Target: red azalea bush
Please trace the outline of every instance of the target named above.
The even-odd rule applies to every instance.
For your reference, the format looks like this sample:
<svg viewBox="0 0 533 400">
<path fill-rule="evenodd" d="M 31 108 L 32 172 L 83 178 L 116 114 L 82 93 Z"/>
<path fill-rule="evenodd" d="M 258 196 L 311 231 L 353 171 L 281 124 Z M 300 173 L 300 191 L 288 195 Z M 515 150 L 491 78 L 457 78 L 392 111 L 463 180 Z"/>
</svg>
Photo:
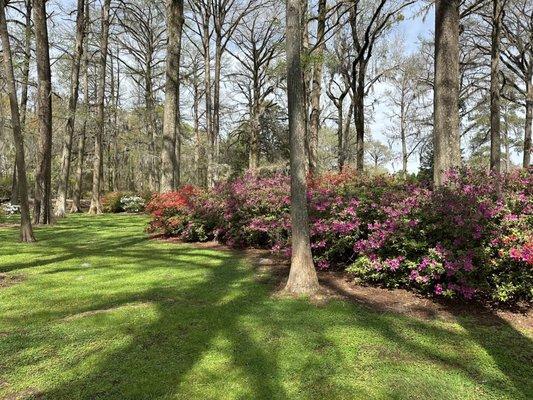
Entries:
<svg viewBox="0 0 533 400">
<path fill-rule="evenodd" d="M 405 287 L 439 296 L 471 298 L 487 298 L 498 302 L 531 301 L 533 282 L 532 248 L 533 236 L 532 171 L 517 171 L 500 180 L 479 171 L 466 171 L 450 174 L 447 185 L 435 190 L 416 181 L 407 181 L 393 176 L 361 177 L 348 170 L 340 174 L 326 174 L 310 180 L 308 193 L 311 241 L 315 262 L 319 269 L 347 267 L 348 271 L 362 281 L 393 287 Z M 290 254 L 290 178 L 282 173 L 267 177 L 248 176 L 229 182 L 219 183 L 212 191 L 188 186 L 177 192 L 154 196 L 146 209 L 153 215 L 149 231 L 178 237 L 186 241 L 203 241 L 215 239 L 234 247 L 259 247 Z M 501 186 L 501 196 L 495 196 L 496 183 Z"/>
</svg>

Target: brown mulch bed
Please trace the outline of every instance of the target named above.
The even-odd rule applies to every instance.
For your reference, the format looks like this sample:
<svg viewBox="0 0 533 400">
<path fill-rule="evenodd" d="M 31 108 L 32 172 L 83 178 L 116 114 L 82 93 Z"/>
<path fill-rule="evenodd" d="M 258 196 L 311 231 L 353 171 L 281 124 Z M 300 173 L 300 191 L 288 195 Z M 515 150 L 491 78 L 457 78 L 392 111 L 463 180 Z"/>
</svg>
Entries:
<svg viewBox="0 0 533 400">
<path fill-rule="evenodd" d="M 443 300 L 425 297 L 403 289 L 389 289 L 377 287 L 365 286 L 357 283 L 345 272 L 337 272 L 323 271 L 318 273 L 320 283 L 322 287 L 322 292 L 316 299 L 318 304 L 331 299 L 342 299 L 350 301 L 379 312 L 392 312 L 421 319 L 430 320 L 437 319 L 451 321 L 461 318 L 470 318 L 481 324 L 495 326 L 506 323 L 518 328 L 525 329 L 533 332 L 533 308 L 525 306 L 508 309 L 497 308 L 476 302 L 466 303 L 456 300 Z M 199 248 L 232 252 L 245 257 L 255 268 L 262 280 L 266 280 L 274 284 L 275 292 L 281 291 L 287 279 L 289 271 L 289 261 L 274 255 L 268 250 L 253 249 L 235 250 L 216 242 L 190 244 Z M 153 238 L 170 242 L 181 243 L 179 239 L 153 236 Z"/>
</svg>

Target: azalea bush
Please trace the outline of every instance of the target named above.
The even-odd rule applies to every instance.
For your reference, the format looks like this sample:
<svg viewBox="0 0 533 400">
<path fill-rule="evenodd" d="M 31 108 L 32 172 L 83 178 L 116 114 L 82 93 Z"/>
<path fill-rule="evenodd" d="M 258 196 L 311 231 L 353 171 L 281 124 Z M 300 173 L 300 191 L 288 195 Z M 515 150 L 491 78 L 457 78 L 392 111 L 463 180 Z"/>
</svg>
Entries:
<svg viewBox="0 0 533 400">
<path fill-rule="evenodd" d="M 139 196 L 133 195 L 131 196 L 123 196 L 120 200 L 120 205 L 121 209 L 125 212 L 132 213 L 139 213 L 145 211 L 145 200 Z"/>
<path fill-rule="evenodd" d="M 354 278 L 364 282 L 390 287 L 404 287 L 435 296 L 489 299 L 498 302 L 532 301 L 533 296 L 533 238 L 532 171 L 517 171 L 503 178 L 497 178 L 480 171 L 463 171 L 449 174 L 447 185 L 437 189 L 416 181 L 387 175 L 372 177 L 360 176 L 348 170 L 340 174 L 326 174 L 309 181 L 308 195 L 311 243 L 316 266 L 323 270 L 345 268 Z M 177 237 L 185 241 L 217 240 L 233 247 L 254 247 L 270 249 L 290 257 L 290 178 L 282 174 L 261 177 L 249 175 L 232 181 L 220 183 L 210 191 L 187 185 L 179 191 L 154 196 L 146 208 L 152 215 L 149 231 Z M 502 190 L 499 195 L 494 189 L 499 186 Z"/>
<path fill-rule="evenodd" d="M 408 287 L 438 296 L 472 298 L 477 297 L 499 302 L 531 301 L 533 297 L 533 260 L 530 252 L 533 235 L 533 212 L 532 195 L 533 181 L 531 171 L 517 172 L 502 179 L 477 171 L 464 171 L 460 174 L 450 174 L 447 185 L 434 190 L 414 188 L 410 196 L 398 202 L 382 202 L 375 219 L 367 223 L 367 234 L 355 243 L 354 249 L 360 257 L 347 270 L 364 282 L 372 282 L 391 287 Z M 494 191 L 498 184 L 502 189 L 500 196 Z"/>
</svg>

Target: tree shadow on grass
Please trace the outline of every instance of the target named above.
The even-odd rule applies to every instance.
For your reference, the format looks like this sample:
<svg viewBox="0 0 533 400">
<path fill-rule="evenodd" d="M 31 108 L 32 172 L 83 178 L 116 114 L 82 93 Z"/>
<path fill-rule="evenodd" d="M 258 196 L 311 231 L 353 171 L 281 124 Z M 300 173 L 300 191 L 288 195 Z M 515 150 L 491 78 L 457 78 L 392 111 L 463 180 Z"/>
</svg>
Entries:
<svg viewBox="0 0 533 400">
<path fill-rule="evenodd" d="M 495 390 L 505 390 L 509 383 L 518 399 L 533 399 L 533 383 L 532 379 L 533 367 L 533 341 L 492 310 L 480 305 L 468 307 L 461 307 L 449 302 L 442 302 L 445 310 L 464 331 L 456 333 L 448 331 L 434 324 L 429 323 L 423 320 L 399 316 L 405 321 L 401 326 L 404 330 L 419 332 L 418 336 L 410 337 L 392 324 L 375 323 L 368 325 L 372 330 L 394 343 L 398 343 L 419 359 L 424 359 L 432 363 L 439 364 L 459 371 L 468 376 L 471 380 L 490 387 Z M 447 350 L 454 341 L 464 340 L 462 336 L 471 341 L 484 350 L 491 358 L 505 378 L 489 377 L 475 364 L 470 362 L 469 354 L 451 354 Z M 324 280 L 323 284 L 342 297 L 363 306 L 368 309 L 382 312 L 386 315 L 394 315 L 394 312 L 385 311 L 378 306 L 372 300 L 347 291 L 340 285 L 331 280 Z M 437 339 L 443 338 L 443 349 L 433 349 L 422 344 L 427 340 L 419 340 L 420 336 Z M 430 311 L 427 315 L 430 319 L 437 320 L 438 316 Z M 391 398 L 400 398 L 395 390 L 391 389 Z"/>
<path fill-rule="evenodd" d="M 119 301 L 115 300 L 107 306 L 115 308 L 133 301 L 155 304 L 158 317 L 156 321 L 131 332 L 131 344 L 102 359 L 90 374 L 67 382 L 46 393 L 39 393 L 38 398 L 47 399 L 149 399 L 164 398 L 178 391 L 185 376 L 211 347 L 214 340 L 221 335 L 231 343 L 231 355 L 233 364 L 252 380 L 250 398 L 259 399 L 269 399 L 282 397 L 283 389 L 276 377 L 276 354 L 267 354 L 239 324 L 239 316 L 253 311 L 258 288 L 254 284 L 246 281 L 248 271 L 237 265 L 235 257 L 226 257 L 220 265 L 212 268 L 207 279 L 184 290 L 177 285 L 174 289 L 157 287 L 132 299 L 127 297 Z M 230 291 L 236 286 L 242 287 L 236 294 Z M 99 307 L 107 307 L 101 303 Z"/>
<path fill-rule="evenodd" d="M 71 373 L 61 374 L 52 388 L 24 397 L 43 399 L 122 399 L 211 398 L 232 397 L 235 388 L 224 388 L 225 378 L 234 385 L 236 370 L 242 379 L 238 393 L 242 399 L 269 399 L 376 398 L 374 390 L 380 390 L 381 398 L 416 398 L 418 394 L 396 384 L 399 379 L 418 379 L 418 387 L 428 386 L 428 398 L 453 398 L 458 392 L 440 396 L 432 392 L 439 383 L 422 376 L 384 376 L 379 388 L 344 384 L 335 378 L 344 373 L 347 365 L 357 365 L 357 352 L 347 354 L 342 350 L 362 334 L 381 340 L 367 345 L 373 351 L 377 351 L 376 362 L 385 362 L 395 367 L 423 364 L 432 366 L 436 372 L 450 371 L 497 393 L 504 393 L 507 398 L 529 399 L 533 390 L 530 381 L 533 349 L 531 340 L 496 316 L 494 325 L 484 326 L 458 315 L 457 320 L 463 331 L 458 332 L 434 323 L 377 311 L 367 299 L 352 299 L 367 307 L 330 305 L 318 307 L 301 300 L 274 300 L 269 296 L 271 287 L 257 281 L 238 254 L 199 250 L 186 246 L 144 244 L 145 236 L 138 234 L 131 237 L 125 232 L 108 241 L 99 236 L 100 223 L 95 222 L 90 231 L 76 235 L 74 241 L 68 239 L 72 232 L 66 229 L 63 236 L 49 239 L 56 257 L 64 261 L 88 255 L 105 258 L 119 251 L 121 265 L 102 264 L 91 267 L 95 274 L 103 273 L 102 279 L 107 279 L 106 270 L 149 277 L 162 267 L 184 270 L 182 282 L 172 275 L 168 282 L 159 281 L 143 290 L 124 288 L 117 293 L 95 294 L 74 306 L 49 304 L 32 330 L 46 329 L 46 324 L 97 324 L 98 320 L 87 320 L 135 304 L 146 304 L 153 308 L 156 316 L 148 322 L 112 327 L 118 336 L 128 338 L 119 348 L 94 350 L 89 371 L 74 378 Z M 77 346 L 78 336 L 71 342 L 53 330 L 56 337 L 38 336 L 38 342 L 20 337 L 20 347 L 53 348 L 57 351 L 63 346 Z M 487 353 L 502 375 L 487 374 L 475 356 L 461 352 L 471 341 Z M 79 267 L 50 266 L 41 272 L 46 275 L 79 273 Z M 331 339 L 331 332 L 349 331 L 349 339 Z M 187 271 L 202 277 L 186 282 Z M 93 242 L 90 252 L 83 246 L 86 239 Z M 287 353 L 286 342 L 291 340 L 295 346 Z M 11 322 L 24 327 L 24 319 Z M 366 343 L 358 343 L 360 353 Z"/>
<path fill-rule="evenodd" d="M 182 385 L 194 385 L 194 378 L 187 377 L 211 351 L 225 353 L 231 361 L 214 366 L 223 370 L 219 373 L 209 369 L 203 373 L 212 373 L 214 386 L 227 373 L 238 370 L 242 373 L 244 390 L 241 398 L 260 399 L 373 398 L 371 393 L 351 388 L 349 392 L 335 381 L 335 374 L 341 372 L 344 360 L 339 344 L 329 339 L 325 331 L 340 329 L 370 332 L 374 337 L 384 339 L 389 347 L 378 348 L 384 360 L 398 366 L 423 362 L 462 375 L 497 393 L 505 393 L 515 399 L 531 399 L 532 388 L 528 374 L 533 348 L 530 340 L 501 319 L 493 326 L 482 327 L 458 316 L 457 320 L 465 332 L 458 332 L 426 321 L 385 313 L 381 314 L 358 307 L 334 307 L 332 315 L 312 321 L 307 316 L 316 317 L 316 306 L 297 300 L 280 300 L 283 313 L 272 311 L 273 304 L 264 285 L 250 278 L 250 270 L 239 265 L 238 257 L 220 254 L 219 265 L 210 268 L 205 280 L 190 286 L 156 287 L 143 293 L 114 300 L 109 305 L 99 304 L 102 308 L 120 307 L 134 301 L 155 304 L 158 318 L 151 324 L 133 328 L 128 345 L 102 358 L 89 374 L 63 383 L 48 392 L 38 394 L 40 399 L 136 399 L 189 398 L 224 397 L 220 387 L 206 388 L 209 383 L 202 379 L 195 390 Z M 287 382 L 291 380 L 280 368 L 280 357 L 275 344 L 259 342 L 247 326 L 271 329 L 270 337 L 297 336 L 303 349 L 310 354 L 299 367 L 300 373 L 293 377 L 298 395 L 286 393 Z M 455 345 L 464 346 L 467 341 L 473 341 L 487 352 L 505 377 L 489 375 L 472 355 L 451 350 Z M 407 399 L 413 394 L 395 384 L 400 377 L 390 377 L 383 390 L 388 390 L 388 398 Z M 420 386 L 428 386 L 428 378 L 420 377 Z M 427 387 L 429 398 L 440 398 Z M 329 352 L 328 362 L 322 359 L 322 352 Z M 442 343 L 441 348 L 427 344 L 435 341 Z M 219 339 L 229 342 L 226 347 L 220 345 Z M 490 329 L 498 329 L 498 335 L 491 335 Z M 182 249 L 179 254 L 186 256 L 188 251 Z M 325 315 L 325 309 L 319 309 L 320 314 Z M 360 304 L 368 299 L 357 299 Z"/>
</svg>

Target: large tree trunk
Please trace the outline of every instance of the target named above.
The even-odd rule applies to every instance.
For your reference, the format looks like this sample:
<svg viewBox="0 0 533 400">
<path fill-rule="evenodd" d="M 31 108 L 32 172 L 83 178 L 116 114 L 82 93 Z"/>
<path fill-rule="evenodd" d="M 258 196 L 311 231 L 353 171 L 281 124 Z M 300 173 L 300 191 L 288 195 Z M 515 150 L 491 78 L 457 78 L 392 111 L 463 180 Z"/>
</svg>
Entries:
<svg viewBox="0 0 533 400">
<path fill-rule="evenodd" d="M 36 57 L 38 81 L 37 108 L 39 138 L 38 163 L 36 173 L 36 179 L 34 213 L 34 223 L 51 224 L 51 172 L 52 150 L 52 120 L 51 75 L 49 51 L 49 45 L 47 25 L 46 0 L 34 0 L 33 6 L 36 44 Z"/>
<path fill-rule="evenodd" d="M 25 27 L 24 50 L 24 55 L 22 71 L 22 84 L 21 89 L 20 114 L 21 126 L 23 130 L 25 129 L 27 109 L 28 97 L 29 78 L 31 55 L 31 46 L 33 33 L 31 17 L 32 13 L 32 0 L 26 0 Z"/>
<path fill-rule="evenodd" d="M 207 182 L 208 186 L 213 186 L 214 182 L 214 173 L 215 141 L 213 131 L 212 97 L 211 82 L 211 68 L 210 45 L 209 21 L 211 17 L 210 13 L 205 17 L 207 22 L 204 20 L 202 38 L 203 42 L 204 60 L 205 97 L 206 134 L 207 140 Z"/>
<path fill-rule="evenodd" d="M 98 214 L 102 213 L 101 194 L 101 185 L 103 161 L 103 138 L 105 130 L 105 104 L 106 71 L 108 47 L 110 16 L 110 6 L 111 0 L 105 0 L 102 8 L 101 17 L 100 59 L 99 66 L 97 96 L 97 105 L 98 109 L 97 116 L 97 128 L 95 138 L 94 160 L 93 169 L 92 197 L 89 212 L 91 214 Z"/>
<path fill-rule="evenodd" d="M 76 213 L 82 212 L 81 200 L 83 193 L 83 178 L 84 172 L 85 150 L 87 128 L 90 106 L 89 83 L 89 53 L 88 48 L 89 40 L 87 32 L 84 38 L 84 46 L 85 46 L 83 66 L 83 91 L 84 95 L 83 112 L 82 116 L 83 120 L 79 134 L 77 167 L 76 172 L 76 186 L 74 190 L 73 202 L 71 212 Z M 90 23 L 90 11 L 89 2 L 85 1 L 85 27 L 87 31 Z"/>
<path fill-rule="evenodd" d="M 259 151 L 259 138 L 261 131 L 260 117 L 261 109 L 260 111 L 261 103 L 260 105 L 259 83 L 256 75 L 254 80 L 253 97 L 253 103 L 251 109 L 251 119 L 249 151 L 249 169 L 254 173 L 257 169 L 259 165 Z"/>
<path fill-rule="evenodd" d="M 460 166 L 461 160 L 459 126 L 459 84 L 459 10 L 460 0 L 436 0 L 435 37 L 435 77 L 434 100 L 434 183 L 438 186 L 444 184 L 446 171 Z"/>
<path fill-rule="evenodd" d="M 23 133 L 25 128 L 28 97 L 29 76 L 31 52 L 32 28 L 31 18 L 32 8 L 32 0 L 25 0 L 25 22 L 24 53 L 22 71 L 22 77 L 21 98 L 19 111 L 20 113 L 21 126 Z M 13 174 L 11 196 L 11 200 L 12 204 L 18 204 L 19 198 L 18 183 L 16 161 L 15 161 L 13 169 Z"/>
<path fill-rule="evenodd" d="M 531 164 L 532 140 L 533 111 L 533 76 L 529 76 L 526 83 L 526 108 L 525 129 L 524 144 L 523 167 L 528 169 Z"/>
<path fill-rule="evenodd" d="M 287 76 L 290 146 L 291 184 L 291 210 L 292 232 L 292 255 L 290 272 L 285 291 L 294 294 L 312 294 L 317 292 L 319 288 L 318 280 L 311 253 L 307 201 L 306 165 L 308 160 L 305 151 L 306 118 L 305 97 L 301 63 L 302 39 L 302 0 L 287 0 L 286 18 L 287 22 L 286 46 L 287 58 Z"/>
<path fill-rule="evenodd" d="M 18 174 L 17 169 L 17 163 L 15 160 L 15 163 L 13 167 L 12 177 L 11 194 L 11 199 L 10 197 L 11 204 L 19 204 L 18 180 L 17 178 Z"/>
<path fill-rule="evenodd" d="M 30 69 L 31 48 L 32 34 L 32 25 L 31 21 L 32 5 L 32 0 L 25 0 L 25 20 L 24 53 L 22 71 L 22 78 L 20 108 L 19 107 L 21 128 L 24 133 L 26 121 L 26 114 L 28 98 L 29 75 Z M 13 174 L 11 196 L 11 200 L 12 204 L 18 204 L 19 198 L 17 165 L 16 160 L 13 167 Z"/>
<path fill-rule="evenodd" d="M 491 114 L 490 118 L 491 128 L 491 142 L 490 165 L 491 170 L 499 174 L 501 171 L 501 125 L 500 121 L 501 117 L 500 106 L 500 51 L 501 29 L 502 5 L 500 0 L 493 0 L 492 30 L 491 39 L 491 82 L 490 91 L 491 101 L 490 108 Z"/>
<path fill-rule="evenodd" d="M 356 134 L 356 170 L 360 172 L 364 171 L 364 158 L 365 150 L 364 146 L 365 134 L 365 117 L 364 113 L 365 103 L 364 104 L 365 96 L 365 85 L 366 65 L 366 61 L 360 61 L 359 63 L 357 79 L 353 78 L 356 87 L 354 93 L 354 113 L 353 111 Z"/>
<path fill-rule="evenodd" d="M 344 116 L 343 103 L 342 98 L 337 105 L 337 133 L 338 149 L 337 147 L 338 166 L 339 172 L 342 172 L 344 168 L 346 158 L 344 150 Z"/>
<path fill-rule="evenodd" d="M 222 56 L 223 49 L 222 48 L 221 40 L 217 37 L 215 45 L 215 57 L 213 91 L 213 123 L 212 127 L 213 131 L 214 151 L 214 162 L 216 166 L 213 170 L 213 179 L 214 181 L 218 180 L 219 170 L 218 165 L 220 161 L 219 159 L 220 147 L 220 92 L 221 80 Z"/>
<path fill-rule="evenodd" d="M 70 75 L 71 82 L 70 93 L 68 108 L 68 114 L 63 145 L 60 174 L 59 175 L 58 194 L 55 213 L 56 217 L 64 217 L 66 213 L 66 205 L 69 186 L 70 170 L 72 147 L 75 125 L 75 121 L 79 92 L 79 80 L 81 60 L 83 56 L 84 48 L 85 22 L 85 0 L 77 0 L 76 40 L 76 45 Z"/>
<path fill-rule="evenodd" d="M 309 167 L 311 174 L 317 173 L 319 135 L 320 127 L 320 119 L 321 113 L 320 102 L 322 91 L 322 83 L 324 59 L 325 43 L 326 15 L 327 0 L 319 0 L 318 7 L 317 32 L 317 38 L 318 44 L 314 50 L 313 59 L 312 89 L 310 95 L 311 114 L 310 115 L 309 146 Z"/>
<path fill-rule="evenodd" d="M 9 98 L 11 113 L 12 129 L 15 148 L 18 179 L 18 186 L 21 211 L 21 226 L 20 237 L 22 242 L 34 242 L 35 240 L 32 229 L 28 197 L 26 171 L 24 151 L 24 144 L 17 97 L 16 83 L 14 74 L 11 49 L 5 11 L 5 0 L 0 0 L 0 37 L 2 42 L 5 76 Z"/>
<path fill-rule="evenodd" d="M 166 65 L 165 101 L 164 110 L 163 135 L 163 147 L 161 157 L 161 192 L 167 192 L 176 189 L 176 184 L 179 179 L 177 168 L 178 163 L 176 154 L 177 144 L 177 139 L 180 134 L 179 108 L 180 88 L 180 65 L 182 30 L 184 21 L 183 12 L 183 0 L 166 0 L 168 43 Z"/>
<path fill-rule="evenodd" d="M 151 192 L 159 192 L 159 183 L 157 170 L 158 166 L 156 152 L 156 132 L 155 109 L 153 90 L 153 78 L 150 63 L 147 59 L 147 65 L 145 79 L 145 120 L 149 138 L 149 187 Z"/>
<path fill-rule="evenodd" d="M 199 84 L 199 79 L 195 71 L 193 87 L 194 92 L 193 107 L 194 119 L 193 126 L 195 138 L 195 155 L 196 177 L 196 183 L 201 186 L 207 186 L 201 163 L 202 156 L 201 151 L 201 142 L 199 122 L 200 116 L 200 112 L 199 110 L 201 97 L 200 92 Z"/>
<path fill-rule="evenodd" d="M 344 122 L 342 150 L 343 152 L 343 169 L 345 163 L 348 162 L 349 150 L 348 152 L 350 136 L 350 131 L 352 124 L 352 117 L 354 110 L 354 103 L 352 98 L 350 98 L 350 105 L 348 108 L 348 114 Z"/>
</svg>

